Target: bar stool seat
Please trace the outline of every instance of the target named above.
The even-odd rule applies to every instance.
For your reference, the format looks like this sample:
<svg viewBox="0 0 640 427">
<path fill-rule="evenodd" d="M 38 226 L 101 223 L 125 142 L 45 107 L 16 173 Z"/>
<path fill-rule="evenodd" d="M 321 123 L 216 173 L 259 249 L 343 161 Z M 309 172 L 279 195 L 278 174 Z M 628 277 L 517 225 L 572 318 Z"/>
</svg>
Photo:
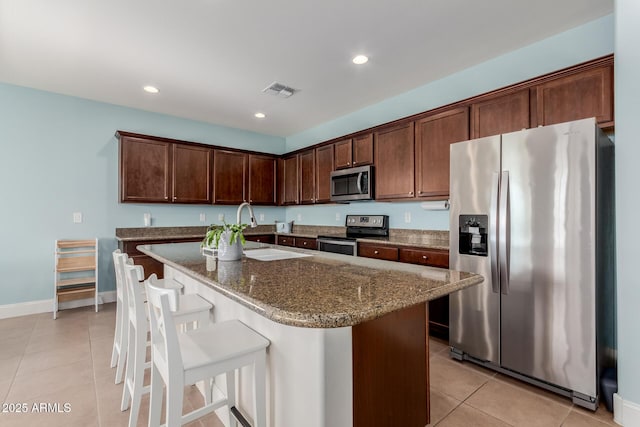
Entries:
<svg viewBox="0 0 640 427">
<path fill-rule="evenodd" d="M 228 406 L 228 426 L 237 425 L 232 409 L 236 406 L 235 385 L 235 376 L 236 370 L 245 366 L 253 366 L 253 379 L 254 427 L 266 427 L 266 348 L 270 345 L 270 341 L 238 320 L 232 320 L 210 324 L 185 333 L 177 333 L 176 328 L 165 326 L 173 324 L 173 315 L 170 309 L 169 297 L 164 290 L 154 287 L 148 280 L 145 284 L 147 290 L 151 328 L 152 363 L 149 426 L 156 427 L 160 425 L 163 388 L 163 382 L 166 386 L 166 425 L 171 427 L 183 425 L 225 406 Z M 201 380 L 207 381 L 211 378 L 226 373 L 226 396 L 213 402 L 205 401 L 205 405 L 183 416 L 182 411 L 185 385 L 194 384 Z"/>
</svg>

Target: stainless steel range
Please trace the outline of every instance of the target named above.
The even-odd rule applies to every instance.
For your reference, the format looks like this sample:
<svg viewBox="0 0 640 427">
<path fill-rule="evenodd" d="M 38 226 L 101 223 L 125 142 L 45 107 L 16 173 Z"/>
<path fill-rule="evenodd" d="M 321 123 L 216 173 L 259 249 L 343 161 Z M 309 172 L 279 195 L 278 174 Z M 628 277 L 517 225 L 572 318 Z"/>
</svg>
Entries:
<svg viewBox="0 0 640 427">
<path fill-rule="evenodd" d="M 346 232 L 333 234 L 320 235 L 317 240 L 318 246 L 318 250 L 322 251 L 357 256 L 357 246 L 356 239 L 360 237 L 388 237 L 389 233 L 389 219 L 388 215 L 347 215 L 345 220 Z"/>
</svg>

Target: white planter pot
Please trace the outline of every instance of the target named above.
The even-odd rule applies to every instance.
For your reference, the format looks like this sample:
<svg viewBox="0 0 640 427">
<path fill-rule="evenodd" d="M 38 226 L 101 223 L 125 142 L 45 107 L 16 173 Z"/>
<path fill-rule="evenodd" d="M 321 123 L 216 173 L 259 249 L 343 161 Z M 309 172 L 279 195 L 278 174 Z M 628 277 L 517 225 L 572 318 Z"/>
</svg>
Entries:
<svg viewBox="0 0 640 427">
<path fill-rule="evenodd" d="M 218 251 L 217 256 L 219 261 L 235 261 L 241 259 L 243 248 L 240 239 L 236 239 L 233 245 L 229 245 L 229 240 L 231 235 L 231 231 L 224 231 L 221 236 L 218 247 Z"/>
</svg>

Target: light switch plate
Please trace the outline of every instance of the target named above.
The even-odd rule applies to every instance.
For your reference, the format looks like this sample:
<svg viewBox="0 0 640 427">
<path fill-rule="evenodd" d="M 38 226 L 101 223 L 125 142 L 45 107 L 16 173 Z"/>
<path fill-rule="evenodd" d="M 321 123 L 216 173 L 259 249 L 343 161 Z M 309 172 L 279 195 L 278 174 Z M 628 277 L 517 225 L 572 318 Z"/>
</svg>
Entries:
<svg viewBox="0 0 640 427">
<path fill-rule="evenodd" d="M 340 213 L 336 213 L 335 218 L 338 223 L 340 220 Z"/>
<path fill-rule="evenodd" d="M 262 221 L 260 222 L 264 221 L 264 214 L 260 213 L 262 214 L 259 214 L 259 221 Z"/>
<path fill-rule="evenodd" d="M 149 213 L 144 213 L 143 216 L 143 222 L 145 227 L 147 227 L 151 226 L 151 214 Z"/>
<path fill-rule="evenodd" d="M 218 214 L 218 221 L 224 221 L 224 215 L 225 214 L 222 213 Z"/>
<path fill-rule="evenodd" d="M 82 212 L 73 212 L 73 223 L 82 223 Z"/>
<path fill-rule="evenodd" d="M 404 217 L 405 223 L 411 223 L 411 212 L 408 211 L 404 213 Z"/>
<path fill-rule="evenodd" d="M 200 213 L 199 218 L 200 222 L 206 222 L 206 214 L 204 213 Z"/>
<path fill-rule="evenodd" d="M 297 220 L 298 222 L 302 222 L 302 214 L 297 214 Z"/>
</svg>

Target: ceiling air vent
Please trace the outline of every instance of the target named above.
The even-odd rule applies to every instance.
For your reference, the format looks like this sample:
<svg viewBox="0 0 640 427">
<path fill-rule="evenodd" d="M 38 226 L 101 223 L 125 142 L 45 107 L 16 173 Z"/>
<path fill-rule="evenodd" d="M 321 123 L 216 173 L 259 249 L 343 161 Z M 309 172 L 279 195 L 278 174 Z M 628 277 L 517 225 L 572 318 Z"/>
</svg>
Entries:
<svg viewBox="0 0 640 427">
<path fill-rule="evenodd" d="M 298 90 L 287 86 L 277 82 L 273 82 L 273 83 L 264 89 L 263 90 L 264 93 L 270 94 L 284 98 L 288 98 L 298 91 Z"/>
</svg>

